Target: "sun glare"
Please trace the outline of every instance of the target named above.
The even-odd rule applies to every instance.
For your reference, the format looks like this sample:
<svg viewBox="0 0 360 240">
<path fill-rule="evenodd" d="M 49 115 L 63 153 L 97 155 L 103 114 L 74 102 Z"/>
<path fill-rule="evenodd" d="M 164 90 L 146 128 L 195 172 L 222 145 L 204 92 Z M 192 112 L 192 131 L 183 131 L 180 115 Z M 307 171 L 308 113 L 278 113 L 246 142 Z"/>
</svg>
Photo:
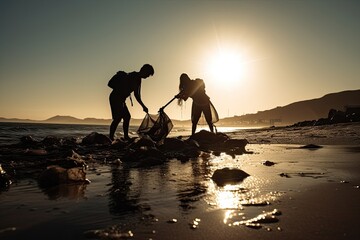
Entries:
<svg viewBox="0 0 360 240">
<path fill-rule="evenodd" d="M 243 77 L 245 69 L 244 66 L 244 61 L 239 53 L 232 51 L 226 50 L 228 51 L 221 51 L 216 54 L 211 58 L 209 59 L 209 63 L 207 64 L 207 68 L 206 72 L 210 75 L 211 78 L 220 83 L 225 85 L 227 87 L 231 86 L 241 81 Z"/>
</svg>

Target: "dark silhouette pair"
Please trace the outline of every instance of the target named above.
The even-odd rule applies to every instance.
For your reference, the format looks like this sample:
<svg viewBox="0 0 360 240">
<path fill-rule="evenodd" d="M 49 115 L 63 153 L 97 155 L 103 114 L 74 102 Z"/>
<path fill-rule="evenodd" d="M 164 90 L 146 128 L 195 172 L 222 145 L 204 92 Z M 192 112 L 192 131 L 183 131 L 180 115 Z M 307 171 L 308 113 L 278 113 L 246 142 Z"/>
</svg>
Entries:
<svg viewBox="0 0 360 240">
<path fill-rule="evenodd" d="M 119 123 L 123 120 L 123 124 L 124 140 L 131 140 L 128 134 L 131 115 L 126 105 L 126 98 L 130 96 L 131 100 L 131 93 L 134 92 L 134 95 L 137 101 L 142 107 L 144 112 L 148 113 L 148 109 L 142 101 L 141 96 L 141 85 L 142 79 L 145 79 L 154 74 L 154 69 L 149 63 L 142 66 L 139 72 L 135 72 L 127 73 L 120 71 L 111 78 L 108 84 L 113 90 L 109 97 L 112 115 L 112 122 L 110 126 L 110 132 L 109 136 L 111 140 L 114 140 L 114 135 Z M 192 134 L 194 134 L 201 115 L 203 113 L 211 132 L 214 131 L 213 123 L 217 121 L 218 119 L 217 113 L 209 98 L 205 92 L 205 85 L 203 80 L 199 79 L 191 80 L 187 74 L 183 73 L 180 77 L 179 92 L 174 98 L 178 98 L 178 104 L 182 105 L 183 101 L 186 101 L 189 97 L 193 99 L 191 115 L 192 127 Z"/>
</svg>

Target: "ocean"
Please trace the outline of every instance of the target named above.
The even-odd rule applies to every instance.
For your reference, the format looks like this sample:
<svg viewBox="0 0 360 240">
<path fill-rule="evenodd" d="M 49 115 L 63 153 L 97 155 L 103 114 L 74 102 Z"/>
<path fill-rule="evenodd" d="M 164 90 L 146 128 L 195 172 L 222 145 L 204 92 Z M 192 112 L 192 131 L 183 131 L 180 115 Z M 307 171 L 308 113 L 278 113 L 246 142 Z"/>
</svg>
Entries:
<svg viewBox="0 0 360 240">
<path fill-rule="evenodd" d="M 18 143 L 21 137 L 26 136 L 32 136 L 35 140 L 40 141 L 47 136 L 53 136 L 59 138 L 76 138 L 80 142 L 82 138 L 88 135 L 93 132 L 104 134 L 108 136 L 109 132 L 109 126 L 105 125 L 90 125 L 68 124 L 54 124 L 32 123 L 18 123 L 2 122 L 0 125 L 0 145 L 5 145 Z M 169 137 L 185 136 L 189 136 L 191 133 L 191 127 L 177 127 L 175 126 L 170 133 Z M 230 132 L 237 131 L 243 129 L 239 127 L 218 127 L 218 132 Z M 132 137 L 137 137 L 137 133 L 138 126 L 130 126 L 129 131 L 129 135 Z M 122 124 L 120 123 L 117 129 L 116 137 L 121 137 L 123 133 L 122 130 Z M 204 129 L 208 130 L 207 126 L 198 126 L 197 131 Z"/>
</svg>

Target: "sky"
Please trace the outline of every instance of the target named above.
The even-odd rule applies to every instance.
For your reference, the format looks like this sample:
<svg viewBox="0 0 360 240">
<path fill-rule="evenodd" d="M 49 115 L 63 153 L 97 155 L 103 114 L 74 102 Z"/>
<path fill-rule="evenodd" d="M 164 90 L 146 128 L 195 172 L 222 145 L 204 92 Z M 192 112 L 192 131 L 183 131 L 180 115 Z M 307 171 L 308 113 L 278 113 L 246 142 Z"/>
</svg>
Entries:
<svg viewBox="0 0 360 240">
<path fill-rule="evenodd" d="M 111 115 L 108 97 L 111 91 L 106 83 L 119 69 L 127 72 L 138 71 L 145 62 L 154 66 L 155 75 L 142 81 L 141 96 L 150 113 L 155 113 L 178 93 L 179 76 L 186 72 L 192 79 L 200 78 L 205 81 L 206 91 L 219 114 L 220 118 L 243 115 L 286 105 L 297 101 L 318 98 L 328 93 L 360 89 L 360 1 L 339 0 L 287 1 L 185 0 L 181 1 L 169 0 L 131 0 L 127 1 L 73 0 L 54 1 L 50 0 L 0 0 L 0 117 L 42 120 L 58 115 L 74 116 L 81 119 L 89 117 L 110 119 Z M 181 107 L 174 101 L 165 110 L 171 119 L 185 120 L 190 118 L 192 100 L 190 99 Z M 143 119 L 145 114 L 133 96 L 134 106 L 127 102 L 133 118 Z"/>
</svg>

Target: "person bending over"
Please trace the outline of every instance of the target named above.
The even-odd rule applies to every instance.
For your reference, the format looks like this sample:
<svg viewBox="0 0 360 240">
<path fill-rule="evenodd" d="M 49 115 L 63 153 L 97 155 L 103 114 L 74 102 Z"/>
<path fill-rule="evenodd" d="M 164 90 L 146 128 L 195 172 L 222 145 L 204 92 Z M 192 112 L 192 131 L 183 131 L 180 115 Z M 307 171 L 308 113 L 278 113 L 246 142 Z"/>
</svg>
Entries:
<svg viewBox="0 0 360 240">
<path fill-rule="evenodd" d="M 214 132 L 214 128 L 213 124 L 214 120 L 212 116 L 212 109 L 217 114 L 215 109 L 212 105 L 209 97 L 205 92 L 205 85 L 203 79 L 198 79 L 192 80 L 186 73 L 182 73 L 180 77 L 180 81 L 179 88 L 180 93 L 175 96 L 178 100 L 178 105 L 182 105 L 183 101 L 186 101 L 189 97 L 193 99 L 191 114 L 192 128 L 192 136 L 195 132 L 198 123 L 202 113 L 204 114 L 207 123 L 211 132 Z"/>
<path fill-rule="evenodd" d="M 133 91 L 134 95 L 137 101 L 142 107 L 144 112 L 148 113 L 148 109 L 142 101 L 141 96 L 141 87 L 142 79 L 145 79 L 154 74 L 154 69 L 150 64 L 146 64 L 141 67 L 139 72 L 134 71 L 134 72 L 127 73 L 120 71 L 111 78 L 107 85 L 113 89 L 110 94 L 109 99 L 111 109 L 112 117 L 112 121 L 110 127 L 110 132 L 109 136 L 111 140 L 114 140 L 114 135 L 116 130 L 119 123 L 123 120 L 123 124 L 124 140 L 130 140 L 128 133 L 131 115 L 126 105 L 126 98 L 130 96 Z"/>
</svg>

